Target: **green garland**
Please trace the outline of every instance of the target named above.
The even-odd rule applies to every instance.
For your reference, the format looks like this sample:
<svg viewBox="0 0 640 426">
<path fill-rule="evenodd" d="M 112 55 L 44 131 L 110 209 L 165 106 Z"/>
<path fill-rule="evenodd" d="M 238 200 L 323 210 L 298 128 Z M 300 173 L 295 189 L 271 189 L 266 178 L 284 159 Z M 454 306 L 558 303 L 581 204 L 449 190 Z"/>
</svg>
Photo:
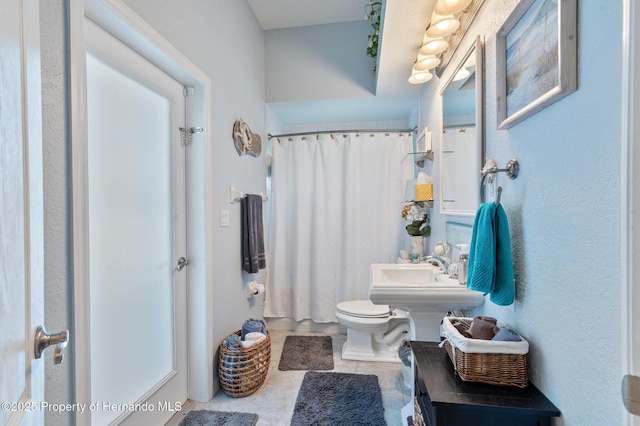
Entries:
<svg viewBox="0 0 640 426">
<path fill-rule="evenodd" d="M 367 55 L 375 59 L 378 53 L 378 48 L 380 24 L 381 17 L 382 1 L 380 0 L 369 0 L 369 4 L 365 6 L 366 13 L 364 18 L 371 22 L 372 32 L 368 37 L 368 45 L 366 51 Z"/>
</svg>

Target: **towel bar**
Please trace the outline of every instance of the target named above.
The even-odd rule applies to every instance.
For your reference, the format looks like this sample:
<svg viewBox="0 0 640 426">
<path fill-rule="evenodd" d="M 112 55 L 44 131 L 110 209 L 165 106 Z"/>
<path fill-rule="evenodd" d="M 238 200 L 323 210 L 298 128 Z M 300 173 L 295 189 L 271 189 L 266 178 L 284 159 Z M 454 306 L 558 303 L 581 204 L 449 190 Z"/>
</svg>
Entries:
<svg viewBox="0 0 640 426">
<path fill-rule="evenodd" d="M 237 190 L 234 186 L 229 188 L 230 194 L 230 203 L 232 204 L 237 203 L 241 201 L 245 194 L 241 191 Z M 268 196 L 260 191 L 259 195 L 262 197 L 263 201 L 268 201 Z"/>
<path fill-rule="evenodd" d="M 486 177 L 490 174 L 496 174 L 502 172 L 504 172 L 508 178 L 513 180 L 517 178 L 519 174 L 519 162 L 515 159 L 511 159 L 507 164 L 505 168 L 501 169 L 494 167 L 486 170 L 482 172 L 482 176 L 480 186 L 480 192 L 481 202 L 485 202 L 485 198 L 483 189 Z M 496 200 L 496 204 L 499 204 L 502 188 L 498 186 L 498 194 Z"/>
</svg>

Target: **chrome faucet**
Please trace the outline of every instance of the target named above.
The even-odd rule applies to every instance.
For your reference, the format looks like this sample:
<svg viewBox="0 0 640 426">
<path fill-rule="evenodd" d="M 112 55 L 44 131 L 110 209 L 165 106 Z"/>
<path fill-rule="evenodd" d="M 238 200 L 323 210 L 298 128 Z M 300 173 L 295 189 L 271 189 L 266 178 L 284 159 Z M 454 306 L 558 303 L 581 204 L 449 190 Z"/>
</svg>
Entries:
<svg viewBox="0 0 640 426">
<path fill-rule="evenodd" d="M 425 256 L 424 261 L 427 263 L 437 266 L 446 274 L 448 273 L 449 263 L 444 259 L 435 255 Z"/>
</svg>

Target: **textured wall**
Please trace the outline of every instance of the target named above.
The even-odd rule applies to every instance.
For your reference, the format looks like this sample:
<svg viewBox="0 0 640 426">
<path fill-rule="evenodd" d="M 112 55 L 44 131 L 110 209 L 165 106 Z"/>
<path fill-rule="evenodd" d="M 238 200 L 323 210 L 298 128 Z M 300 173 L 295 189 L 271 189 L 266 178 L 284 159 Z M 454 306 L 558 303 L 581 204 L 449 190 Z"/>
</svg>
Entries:
<svg viewBox="0 0 640 426">
<path fill-rule="evenodd" d="M 72 268 L 71 263 L 71 242 L 70 173 L 68 136 L 67 97 L 68 84 L 66 76 L 67 45 L 64 24 L 66 20 L 66 2 L 62 0 L 53 0 L 40 3 L 41 23 L 41 48 L 43 123 L 44 216 L 45 280 L 45 326 L 48 332 L 56 332 L 66 329 L 71 330 L 73 340 L 71 301 Z M 69 403 L 72 399 L 73 355 L 70 344 L 67 348 L 65 362 L 61 365 L 53 365 L 53 350 L 45 351 L 45 400 L 50 403 Z M 45 420 L 46 425 L 65 425 L 72 424 L 72 415 L 68 413 L 47 413 Z"/>
<path fill-rule="evenodd" d="M 375 76 L 373 72 L 374 61 L 366 55 L 363 46 L 371 29 L 369 21 L 362 20 L 353 22 L 271 30 L 265 32 L 266 67 L 266 98 L 268 102 L 306 101 L 310 100 L 352 98 L 372 96 L 375 91 Z"/>
<path fill-rule="evenodd" d="M 531 342 L 530 361 L 530 378 L 564 413 L 556 424 L 581 426 L 622 424 L 622 407 L 620 395 L 621 366 L 621 249 L 620 245 L 621 189 L 620 97 L 622 5 L 620 1 L 591 0 L 579 2 L 579 90 L 508 130 L 496 130 L 496 63 L 495 34 L 518 1 L 486 1 L 461 50 L 465 51 L 477 34 L 485 35 L 486 81 L 486 124 L 487 155 L 502 167 L 512 158 L 519 159 L 521 170 L 519 178 L 511 182 L 502 175 L 498 181 L 504 188 L 502 203 L 509 217 L 517 292 L 515 309 L 495 306 L 488 301 L 476 312 L 496 316 L 523 334 Z M 438 125 L 437 106 L 432 98 L 437 93 L 432 84 L 422 91 L 420 123 Z M 455 219 L 433 214 L 434 239 L 444 239 L 444 221 Z M 596 68 L 595 63 L 607 64 Z"/>
</svg>

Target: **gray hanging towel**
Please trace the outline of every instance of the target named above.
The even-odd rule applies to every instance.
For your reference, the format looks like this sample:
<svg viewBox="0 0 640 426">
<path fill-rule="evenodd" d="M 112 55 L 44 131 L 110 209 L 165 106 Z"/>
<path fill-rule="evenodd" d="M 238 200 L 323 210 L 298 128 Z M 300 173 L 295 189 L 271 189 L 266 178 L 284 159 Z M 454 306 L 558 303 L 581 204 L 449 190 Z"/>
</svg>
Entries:
<svg viewBox="0 0 640 426">
<path fill-rule="evenodd" d="M 242 228 L 241 232 L 242 244 L 242 269 L 249 273 L 256 273 L 260 270 L 266 267 L 262 213 L 262 198 L 260 195 L 248 194 L 241 200 L 241 208 Z"/>
</svg>

